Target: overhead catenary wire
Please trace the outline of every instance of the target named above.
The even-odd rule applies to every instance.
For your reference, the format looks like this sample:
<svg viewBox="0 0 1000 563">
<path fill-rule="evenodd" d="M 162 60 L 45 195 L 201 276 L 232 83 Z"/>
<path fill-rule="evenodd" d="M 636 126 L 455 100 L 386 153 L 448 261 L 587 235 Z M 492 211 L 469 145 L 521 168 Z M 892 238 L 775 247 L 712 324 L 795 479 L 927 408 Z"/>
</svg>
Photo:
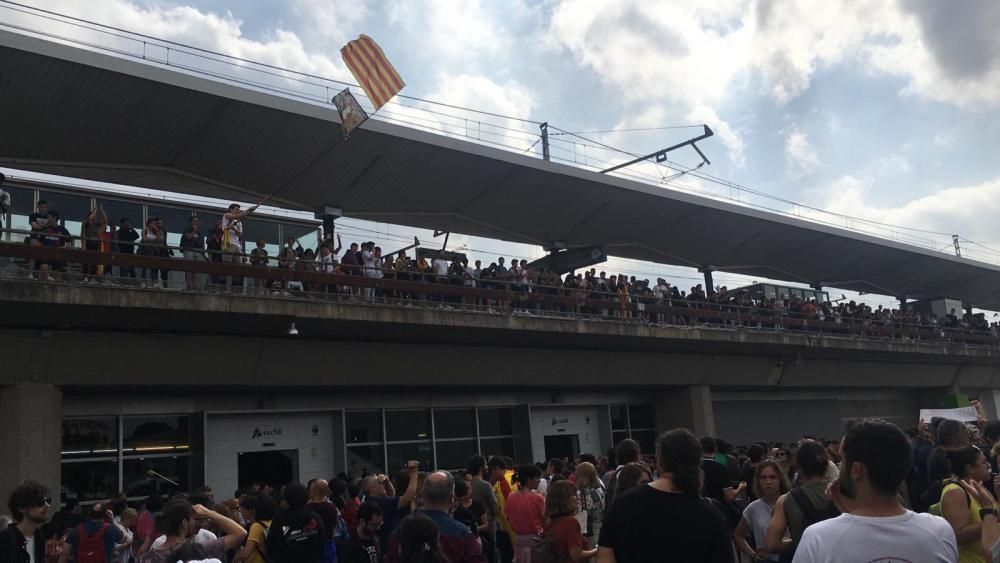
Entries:
<svg viewBox="0 0 1000 563">
<path fill-rule="evenodd" d="M 681 129 L 692 128 L 700 128 L 704 125 L 696 124 L 689 125 L 664 126 L 656 127 L 634 128 L 584 131 L 564 132 L 553 133 L 550 135 L 571 135 L 615 133 L 626 132 L 638 132 L 655 131 Z"/>
</svg>

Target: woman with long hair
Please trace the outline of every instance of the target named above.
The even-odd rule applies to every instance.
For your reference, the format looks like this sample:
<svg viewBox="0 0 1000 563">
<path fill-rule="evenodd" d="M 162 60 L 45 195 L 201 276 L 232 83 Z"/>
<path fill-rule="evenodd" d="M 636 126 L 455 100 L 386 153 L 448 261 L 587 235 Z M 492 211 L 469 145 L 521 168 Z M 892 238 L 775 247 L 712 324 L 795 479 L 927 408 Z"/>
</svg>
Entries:
<svg viewBox="0 0 1000 563">
<path fill-rule="evenodd" d="M 533 538 L 543 532 L 544 512 L 544 497 L 536 491 L 541 478 L 541 471 L 535 465 L 525 465 L 516 470 L 513 479 L 518 489 L 509 495 L 506 502 L 505 511 L 508 522 L 516 535 L 514 548 L 515 554 L 514 563 L 531 563 L 531 553 Z"/>
<path fill-rule="evenodd" d="M 779 462 L 773 459 L 767 459 L 759 464 L 755 470 L 752 489 L 757 498 L 747 506 L 733 534 L 734 541 L 738 549 L 755 561 L 760 560 L 779 561 L 780 555 L 767 552 L 763 548 L 768 527 L 774 514 L 775 504 L 780 496 L 790 491 L 790 483 Z M 753 545 L 748 540 L 752 533 Z"/>
<path fill-rule="evenodd" d="M 597 545 L 606 505 L 606 493 L 604 485 L 598 476 L 598 471 L 592 463 L 585 461 L 576 466 L 575 473 L 576 484 L 580 503 L 580 510 L 585 516 L 581 525 L 589 547 L 593 548 Z"/>
<path fill-rule="evenodd" d="M 941 497 L 941 514 L 951 525 L 954 530 L 959 549 L 959 563 L 984 563 L 987 559 L 980 544 L 983 523 L 980 514 L 981 505 L 962 488 L 958 480 L 973 482 L 986 482 L 990 476 L 990 467 L 987 459 L 979 449 L 973 446 L 970 446 L 947 452 L 950 461 L 952 477 L 944 482 Z"/>
<path fill-rule="evenodd" d="M 449 563 L 448 558 L 442 553 L 439 542 L 439 531 L 434 521 L 424 513 L 416 512 L 405 517 L 401 522 L 398 534 L 400 553 L 400 563 Z"/>
<path fill-rule="evenodd" d="M 583 536 L 579 523 L 575 516 L 579 510 L 579 502 L 576 487 L 571 481 L 561 480 L 553 483 L 548 487 L 544 505 L 545 515 L 548 521 L 545 527 L 545 534 L 551 537 L 554 541 L 556 561 L 560 563 L 581 563 L 595 557 L 597 552 L 596 548 L 588 548 L 586 540 Z"/>
</svg>

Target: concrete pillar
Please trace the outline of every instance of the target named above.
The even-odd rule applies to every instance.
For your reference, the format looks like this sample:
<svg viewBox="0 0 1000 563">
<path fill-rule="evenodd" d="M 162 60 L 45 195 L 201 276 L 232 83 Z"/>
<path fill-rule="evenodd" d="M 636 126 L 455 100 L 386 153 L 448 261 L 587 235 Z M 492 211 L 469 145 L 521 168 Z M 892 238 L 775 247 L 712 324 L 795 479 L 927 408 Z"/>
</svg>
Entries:
<svg viewBox="0 0 1000 563">
<path fill-rule="evenodd" d="M 59 506 L 61 478 L 60 456 L 62 433 L 62 391 L 54 385 L 30 382 L 0 387 L 0 500 L 5 503 L 11 490 L 24 480 L 33 479 L 48 487 L 55 507 Z"/>
<path fill-rule="evenodd" d="M 710 296 L 715 295 L 713 275 L 713 271 L 707 267 L 701 270 L 704 275 L 706 296 Z"/>
<path fill-rule="evenodd" d="M 669 388 L 657 392 L 655 401 L 657 430 L 659 432 L 682 427 L 687 428 L 700 437 L 706 435 L 714 436 L 716 432 L 710 385 L 695 385 L 685 387 Z"/>
</svg>

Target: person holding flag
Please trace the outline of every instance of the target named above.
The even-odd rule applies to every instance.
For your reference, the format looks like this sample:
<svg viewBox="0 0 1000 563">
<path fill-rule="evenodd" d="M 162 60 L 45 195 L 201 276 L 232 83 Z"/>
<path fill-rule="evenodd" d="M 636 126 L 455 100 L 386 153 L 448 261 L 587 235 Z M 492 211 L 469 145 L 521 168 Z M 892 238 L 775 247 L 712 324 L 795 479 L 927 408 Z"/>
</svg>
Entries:
<svg viewBox="0 0 1000 563">
<path fill-rule="evenodd" d="M 232 203 L 222 218 L 221 227 L 223 233 L 222 246 L 222 259 L 224 263 L 241 264 L 243 260 L 243 229 L 242 220 L 254 212 L 260 204 L 254 205 L 242 212 L 238 203 Z M 236 291 L 237 287 L 242 285 L 243 279 L 239 276 L 231 276 L 231 291 Z"/>
</svg>

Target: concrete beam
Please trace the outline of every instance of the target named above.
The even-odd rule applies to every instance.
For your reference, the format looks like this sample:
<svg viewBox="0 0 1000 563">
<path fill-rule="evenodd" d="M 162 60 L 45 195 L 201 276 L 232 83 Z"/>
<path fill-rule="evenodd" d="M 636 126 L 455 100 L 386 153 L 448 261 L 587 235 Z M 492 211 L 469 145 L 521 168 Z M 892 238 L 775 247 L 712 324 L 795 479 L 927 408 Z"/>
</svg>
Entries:
<svg viewBox="0 0 1000 563">
<path fill-rule="evenodd" d="M 0 498 L 7 499 L 11 490 L 26 479 L 33 479 L 48 487 L 55 507 L 59 506 L 61 479 L 60 455 L 62 434 L 62 391 L 52 384 L 26 382 L 11 386 L 0 387 Z"/>
</svg>

